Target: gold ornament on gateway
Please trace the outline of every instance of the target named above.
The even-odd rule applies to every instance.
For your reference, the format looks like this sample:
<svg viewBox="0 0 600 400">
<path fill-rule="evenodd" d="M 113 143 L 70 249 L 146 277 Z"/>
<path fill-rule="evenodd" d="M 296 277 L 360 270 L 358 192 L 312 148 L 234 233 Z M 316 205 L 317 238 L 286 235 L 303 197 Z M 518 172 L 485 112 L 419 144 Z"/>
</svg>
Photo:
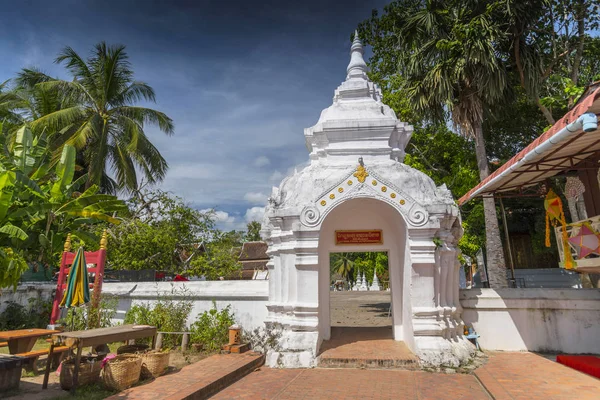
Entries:
<svg viewBox="0 0 600 400">
<path fill-rule="evenodd" d="M 388 191 L 387 190 L 387 188 L 388 187 L 385 186 L 381 187 L 381 191 L 384 192 Z"/>
<path fill-rule="evenodd" d="M 405 200 L 403 199 L 401 199 L 400 202 L 401 205 L 404 205 L 405 204 Z"/>
<path fill-rule="evenodd" d="M 373 180 L 372 183 L 373 186 L 376 186 L 377 185 L 377 181 L 375 180 Z"/>
<path fill-rule="evenodd" d="M 335 200 L 335 196 L 332 192 L 332 194 L 330 194 L 329 198 L 333 200 L 334 198 Z"/>
<path fill-rule="evenodd" d="M 319 203 L 323 206 L 325 206 L 327 204 L 325 200 L 323 200 Z"/>
<path fill-rule="evenodd" d="M 356 170 L 356 172 L 352 175 L 357 178 L 360 183 L 364 183 L 367 176 L 368 177 L 369 175 L 363 165 L 359 165 Z"/>
<path fill-rule="evenodd" d="M 341 187 L 339 189 L 338 187 L 338 192 L 341 193 L 345 190 Z"/>
<path fill-rule="evenodd" d="M 353 184 L 353 181 L 352 180 L 348 180 L 347 183 L 349 186 Z"/>
<path fill-rule="evenodd" d="M 396 198 L 396 194 L 395 193 L 391 193 L 391 198 L 394 198 L 392 199 Z"/>
</svg>

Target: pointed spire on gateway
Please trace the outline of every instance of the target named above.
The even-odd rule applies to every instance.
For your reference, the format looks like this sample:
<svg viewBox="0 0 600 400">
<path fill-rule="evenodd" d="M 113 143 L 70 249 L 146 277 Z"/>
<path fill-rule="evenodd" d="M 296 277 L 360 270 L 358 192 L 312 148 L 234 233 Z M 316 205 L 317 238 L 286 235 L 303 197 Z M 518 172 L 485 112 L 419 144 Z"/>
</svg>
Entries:
<svg viewBox="0 0 600 400">
<path fill-rule="evenodd" d="M 361 42 L 359 38 L 357 30 L 356 29 L 351 49 L 351 59 L 349 64 L 347 68 L 347 80 L 353 78 L 358 78 L 367 79 L 367 74 L 368 68 L 363 58 L 364 50 Z"/>
</svg>

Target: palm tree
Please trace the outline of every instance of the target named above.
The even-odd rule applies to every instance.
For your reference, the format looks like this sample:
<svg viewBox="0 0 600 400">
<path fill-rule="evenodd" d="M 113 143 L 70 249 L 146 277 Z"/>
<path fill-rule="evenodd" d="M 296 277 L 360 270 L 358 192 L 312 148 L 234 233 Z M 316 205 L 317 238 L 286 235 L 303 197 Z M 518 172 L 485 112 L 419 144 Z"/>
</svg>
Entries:
<svg viewBox="0 0 600 400">
<path fill-rule="evenodd" d="M 342 277 L 348 282 L 350 282 L 350 278 L 354 267 L 354 261 L 351 253 L 347 253 L 335 253 L 331 254 L 330 261 L 331 268 L 332 272 L 336 273 Z"/>
<path fill-rule="evenodd" d="M 10 90 L 9 86 L 10 80 L 0 82 L 0 123 L 2 123 L 5 131 L 10 131 L 12 126 L 18 125 L 22 122 L 19 114 L 15 111 L 18 107 L 20 99 L 13 90 Z M 0 131 L 0 135 L 4 132 Z"/>
<path fill-rule="evenodd" d="M 457 0 L 452 2 L 428 1 L 418 5 L 416 10 L 407 10 L 399 23 L 399 72 L 408 82 L 408 94 L 415 107 L 438 121 L 446 121 L 449 113 L 458 130 L 463 134 L 474 139 L 480 179 L 485 179 L 490 173 L 482 128 L 484 110 L 505 101 L 508 77 L 494 44 L 503 38 L 504 33 L 496 23 L 498 19 L 493 8 L 486 6 L 487 2 L 474 0 Z M 490 284 L 495 287 L 507 286 L 505 264 L 494 199 L 488 196 L 483 200 L 486 231 L 486 245 Z"/>
<path fill-rule="evenodd" d="M 32 74 L 22 80 L 21 85 L 25 86 L 33 82 L 37 89 L 61 94 L 61 107 L 37 117 L 31 124 L 33 130 L 45 129 L 51 134 L 50 139 L 56 154 L 60 154 L 63 144 L 72 144 L 79 150 L 80 160 L 88 174 L 87 188 L 93 184 L 99 184 L 105 192 L 113 193 L 119 190 L 133 191 L 138 185 L 137 170 L 141 171 L 145 180 L 151 183 L 162 181 L 169 165 L 146 135 L 144 129 L 147 124 L 157 125 L 160 130 L 169 135 L 174 133 L 173 121 L 164 113 L 148 108 L 132 105 L 141 100 L 155 102 L 155 91 L 147 84 L 133 79 L 133 72 L 124 46 L 108 46 L 103 41 L 95 46 L 91 56 L 86 61 L 71 48 L 67 47 L 60 53 L 55 62 L 64 64 L 73 76 L 73 81 L 52 79 L 40 73 Z"/>
</svg>

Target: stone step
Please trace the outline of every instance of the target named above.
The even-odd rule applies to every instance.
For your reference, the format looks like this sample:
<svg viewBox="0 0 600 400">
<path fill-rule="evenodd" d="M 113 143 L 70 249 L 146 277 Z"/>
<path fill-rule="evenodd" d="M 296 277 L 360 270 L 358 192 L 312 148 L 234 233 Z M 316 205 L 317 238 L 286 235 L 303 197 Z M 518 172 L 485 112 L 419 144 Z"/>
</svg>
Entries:
<svg viewBox="0 0 600 400">
<path fill-rule="evenodd" d="M 319 357 L 318 362 L 318 368 L 343 368 L 366 369 L 390 369 L 413 370 L 419 370 L 419 365 L 416 358 L 402 359 L 382 358 L 378 359 L 374 358 L 346 358 L 324 357 Z"/>
<path fill-rule="evenodd" d="M 396 369 L 415 370 L 419 369 L 418 359 L 402 341 L 397 341 L 393 339 L 391 326 L 387 327 L 332 327 L 330 340 L 323 341 L 317 363 L 318 367 L 325 368 L 357 368 Z"/>
</svg>

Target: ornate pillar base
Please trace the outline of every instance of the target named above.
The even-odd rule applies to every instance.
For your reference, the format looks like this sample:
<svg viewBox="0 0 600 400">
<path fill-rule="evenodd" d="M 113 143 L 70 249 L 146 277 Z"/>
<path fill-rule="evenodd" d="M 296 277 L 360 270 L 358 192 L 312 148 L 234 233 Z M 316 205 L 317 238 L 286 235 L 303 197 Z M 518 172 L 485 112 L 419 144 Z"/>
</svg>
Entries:
<svg viewBox="0 0 600 400">
<path fill-rule="evenodd" d="M 271 349 L 267 352 L 265 364 L 269 367 L 274 368 L 311 368 L 316 366 L 317 352 L 319 344 L 319 336 L 318 332 L 304 331 L 294 331 L 288 328 L 284 328 L 281 333 L 277 348 Z"/>
<path fill-rule="evenodd" d="M 414 338 L 417 351 L 416 353 L 419 358 L 422 367 L 458 367 L 467 363 L 473 358 L 476 352 L 475 346 L 462 336 L 459 336 L 453 339 L 445 339 L 439 336 L 421 336 Z"/>
</svg>

